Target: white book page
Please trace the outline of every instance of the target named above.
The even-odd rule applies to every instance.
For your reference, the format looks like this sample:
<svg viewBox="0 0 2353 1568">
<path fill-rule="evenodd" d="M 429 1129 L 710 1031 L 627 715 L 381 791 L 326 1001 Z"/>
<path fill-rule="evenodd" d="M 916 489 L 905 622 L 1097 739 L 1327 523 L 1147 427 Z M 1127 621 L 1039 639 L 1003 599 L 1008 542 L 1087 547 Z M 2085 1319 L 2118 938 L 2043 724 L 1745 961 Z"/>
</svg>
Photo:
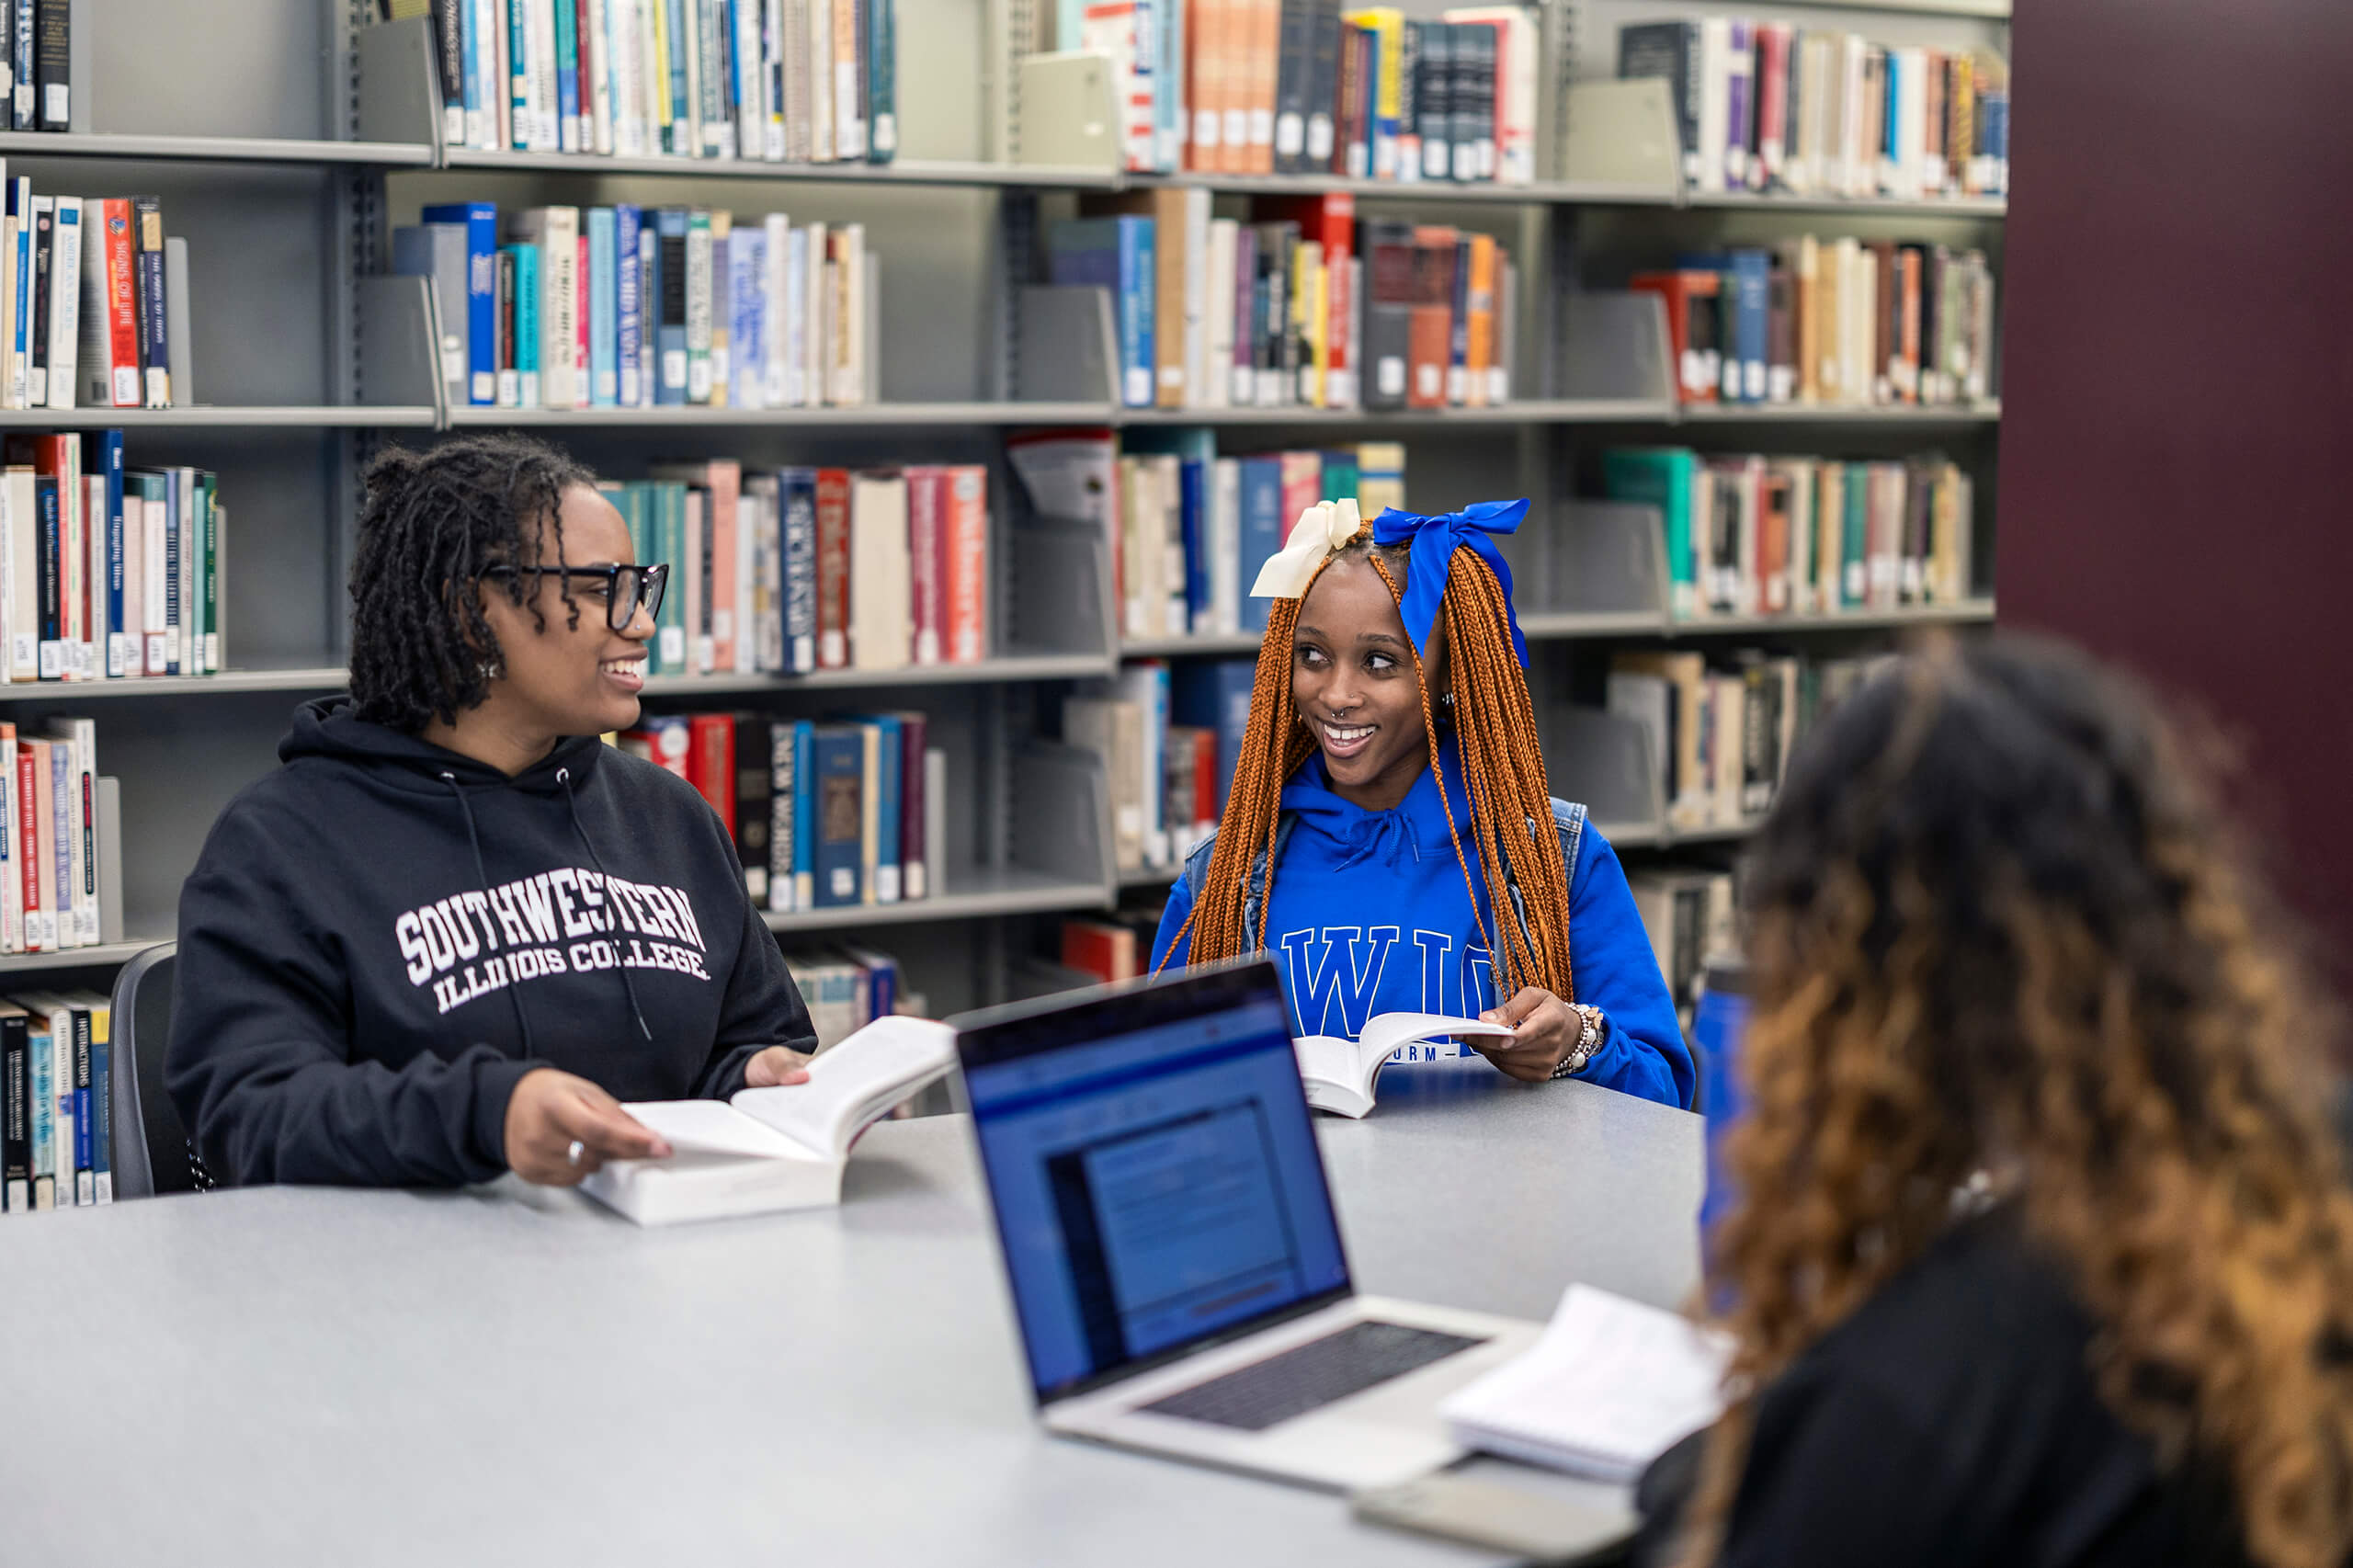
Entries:
<svg viewBox="0 0 2353 1568">
<path fill-rule="evenodd" d="M 773 1129 L 723 1103 L 708 1099 L 627 1103 L 621 1108 L 642 1125 L 665 1138 L 677 1153 L 704 1153 L 739 1157 L 788 1158 L 807 1153 Z"/>
<path fill-rule="evenodd" d="M 907 1017 L 878 1018 L 810 1062 L 805 1085 L 746 1089 L 733 1096 L 733 1106 L 820 1156 L 844 1157 L 857 1133 L 923 1085 L 943 1074 L 956 1063 L 954 1031 L 942 1023 Z"/>
<path fill-rule="evenodd" d="M 1358 1064 L 1356 1043 L 1340 1037 L 1317 1035 L 1298 1038 L 1293 1040 L 1295 1054 L 1302 1076 L 1361 1091 L 1365 1087 L 1364 1074 Z"/>
<path fill-rule="evenodd" d="M 1367 1073 L 1404 1045 L 1456 1037 L 1509 1039 L 1514 1033 L 1508 1026 L 1442 1015 L 1414 1013 L 1381 1014 L 1369 1020 L 1358 1040 L 1358 1052 Z"/>
<path fill-rule="evenodd" d="M 1669 1312 L 1581 1285 L 1571 1286 L 1537 1346 L 1462 1389 L 1441 1404 L 1440 1414 L 1473 1444 L 1490 1433 L 1506 1441 L 1519 1458 L 1546 1458 L 1558 1465 L 1620 1472 L 1638 1468 L 1684 1437 L 1713 1422 L 1722 1413 L 1721 1381 L 1733 1347 L 1728 1338 Z"/>
</svg>

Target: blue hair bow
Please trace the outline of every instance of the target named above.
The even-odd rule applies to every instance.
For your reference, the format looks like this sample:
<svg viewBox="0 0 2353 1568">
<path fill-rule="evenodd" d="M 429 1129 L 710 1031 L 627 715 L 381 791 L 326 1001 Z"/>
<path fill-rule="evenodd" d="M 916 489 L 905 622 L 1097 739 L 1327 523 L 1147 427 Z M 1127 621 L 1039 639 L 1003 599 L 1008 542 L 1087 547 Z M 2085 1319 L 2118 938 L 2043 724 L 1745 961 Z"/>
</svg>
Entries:
<svg viewBox="0 0 2353 1568">
<path fill-rule="evenodd" d="M 1411 542 L 1407 579 L 1401 604 L 1401 619 L 1416 649 L 1426 660 L 1456 549 L 1468 548 L 1479 555 L 1493 571 L 1504 594 L 1507 626 L 1518 664 L 1528 665 L 1528 650 L 1511 602 L 1512 576 L 1507 564 L 1488 536 L 1514 533 L 1529 508 L 1528 500 L 1481 502 L 1455 513 L 1427 517 L 1388 508 L 1372 522 L 1375 543 L 1384 546 Z"/>
</svg>

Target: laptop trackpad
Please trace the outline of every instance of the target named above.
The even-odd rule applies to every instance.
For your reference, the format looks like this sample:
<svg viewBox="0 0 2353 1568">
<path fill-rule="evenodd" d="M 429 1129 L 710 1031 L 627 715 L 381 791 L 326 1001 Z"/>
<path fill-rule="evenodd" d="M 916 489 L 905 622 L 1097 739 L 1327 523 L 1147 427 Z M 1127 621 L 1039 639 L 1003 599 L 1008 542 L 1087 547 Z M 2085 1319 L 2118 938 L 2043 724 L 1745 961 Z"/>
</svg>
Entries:
<svg viewBox="0 0 2353 1568">
<path fill-rule="evenodd" d="M 1370 1319 L 1135 1408 L 1142 1412 L 1257 1433 L 1485 1343 L 1486 1339 Z"/>
</svg>

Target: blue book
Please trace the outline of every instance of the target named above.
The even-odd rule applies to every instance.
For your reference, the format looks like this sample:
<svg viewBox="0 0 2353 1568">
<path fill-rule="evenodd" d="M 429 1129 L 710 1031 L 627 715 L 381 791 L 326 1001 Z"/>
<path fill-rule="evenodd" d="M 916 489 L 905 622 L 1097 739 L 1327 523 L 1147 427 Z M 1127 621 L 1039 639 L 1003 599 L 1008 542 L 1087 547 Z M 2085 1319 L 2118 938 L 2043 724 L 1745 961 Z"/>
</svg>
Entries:
<svg viewBox="0 0 2353 1568">
<path fill-rule="evenodd" d="M 472 24 L 472 10 L 469 5 L 467 18 L 459 27 L 461 66 L 461 118 L 459 139 L 471 147 L 479 142 L 483 111 L 489 107 L 482 97 L 482 77 L 481 45 L 488 40 L 478 39 L 479 28 Z"/>
<path fill-rule="evenodd" d="M 72 1007 L 74 1036 L 74 1085 L 75 1203 L 95 1203 L 95 1140 L 92 1110 L 93 1072 L 91 1017 L 86 1006 Z"/>
<path fill-rule="evenodd" d="M 619 404 L 625 407 L 643 406 L 650 401 L 644 379 L 644 317 L 645 253 L 653 237 L 642 231 L 641 208 L 629 203 L 614 207 L 616 266 L 615 289 L 615 351 Z"/>
<path fill-rule="evenodd" d="M 576 6 L 560 3 L 553 6 L 555 70 L 559 119 L 559 150 L 565 152 L 584 151 L 582 99 L 580 88 Z"/>
<path fill-rule="evenodd" d="M 875 841 L 861 851 L 870 872 L 868 903 L 896 903 L 903 896 L 900 858 L 904 753 L 902 725 L 894 716 L 859 716 L 858 724 L 870 734 L 871 768 L 866 775 L 866 785 L 874 791 Z"/>
<path fill-rule="evenodd" d="M 1240 578 L 1245 596 L 1241 602 L 1241 623 L 1245 631 L 1264 631 L 1271 600 L 1248 596 L 1247 590 L 1264 563 L 1283 547 L 1284 530 L 1281 463 L 1279 457 L 1249 457 L 1240 461 Z"/>
<path fill-rule="evenodd" d="M 688 631 L 685 622 L 684 574 L 697 564 L 686 561 L 686 484 L 665 481 L 649 486 L 649 504 L 654 551 L 652 561 L 671 563 L 673 577 L 678 581 L 677 591 L 665 593 L 657 620 L 658 630 L 651 659 L 654 673 L 687 674 Z"/>
<path fill-rule="evenodd" d="M 519 63 L 533 61 L 529 33 L 529 9 L 526 5 L 511 4 L 508 9 L 509 43 L 507 56 L 510 65 L 510 106 L 511 148 L 524 151 L 531 146 L 536 127 L 529 105 L 530 69 Z"/>
<path fill-rule="evenodd" d="M 734 381 L 730 400 L 738 407 L 756 409 L 764 406 L 765 382 L 763 288 L 767 261 L 765 231 L 756 226 L 745 226 L 733 229 L 727 243 L 729 319 L 731 351 L 730 369 Z"/>
<path fill-rule="evenodd" d="M 55 1044 L 43 1019 L 36 1016 L 28 1020 L 28 1048 L 30 1089 L 31 1155 L 30 1160 L 31 1184 L 37 1194 L 45 1173 L 53 1181 L 55 1167 L 56 1106 Z"/>
<path fill-rule="evenodd" d="M 816 470 L 798 467 L 778 472 L 780 520 L 784 666 L 787 673 L 806 674 L 816 669 L 816 533 L 815 516 Z"/>
<path fill-rule="evenodd" d="M 515 368 L 518 377 L 520 407 L 534 408 L 541 407 L 540 381 L 540 319 L 539 246 L 533 244 L 518 243 L 504 247 L 513 257 L 514 294 L 513 335 Z"/>
<path fill-rule="evenodd" d="M 1121 403 L 1131 407 L 1151 407 L 1155 400 L 1155 321 L 1154 224 L 1147 216 L 1060 220 L 1049 230 L 1050 281 L 1056 285 L 1103 287 L 1111 292 L 1120 341 Z"/>
<path fill-rule="evenodd" d="M 464 226 L 467 235 L 467 267 L 469 403 L 477 406 L 494 406 L 497 344 L 495 256 L 497 248 L 497 209 L 494 203 L 471 202 L 426 206 L 419 214 L 423 224 L 448 223 Z"/>
<path fill-rule="evenodd" d="M 655 261 L 646 282 L 647 319 L 654 328 L 654 362 L 656 369 L 654 403 L 662 405 L 684 404 L 688 400 L 688 352 L 686 319 L 686 256 L 690 213 L 684 208 L 663 208 L 655 212 Z"/>
<path fill-rule="evenodd" d="M 595 207 L 585 212 L 590 267 L 586 286 L 590 348 L 590 387 L 592 406 L 614 407 L 618 401 L 618 376 L 615 307 L 618 288 L 617 215 L 612 208 Z"/>
<path fill-rule="evenodd" d="M 1256 678 L 1256 660 L 1179 661 L 1173 670 L 1170 710 L 1175 723 L 1214 730 L 1217 737 L 1219 776 L 1218 793 L 1221 803 L 1227 798 L 1247 722 L 1250 699 Z"/>
<path fill-rule="evenodd" d="M 872 164 L 889 164 L 894 156 L 896 142 L 895 111 L 895 0 L 869 0 L 868 48 L 870 113 L 867 158 Z"/>
<path fill-rule="evenodd" d="M 662 150 L 676 155 L 699 156 L 702 149 L 693 143 L 686 70 L 686 52 L 698 34 L 688 28 L 687 0 L 646 0 L 650 4 L 665 4 L 666 11 L 667 54 L 671 113 L 666 142 Z"/>
<path fill-rule="evenodd" d="M 1754 403 L 1765 401 L 1768 389 L 1771 256 L 1766 250 L 1740 247 L 1731 252 L 1725 284 L 1733 292 L 1732 340 L 1726 347 L 1728 366 L 1735 357 L 1739 365 L 1739 402 Z"/>
<path fill-rule="evenodd" d="M 35 232 L 31 218 L 30 179 L 21 176 L 11 181 L 9 214 L 18 219 L 14 347 L 18 366 L 29 366 L 30 324 L 35 296 L 33 282 L 35 253 Z M 18 381 L 11 391 L 22 391 L 22 383 Z"/>
<path fill-rule="evenodd" d="M 791 805 L 793 831 L 791 869 L 797 908 L 804 910 L 814 908 L 815 822 L 815 725 L 808 721 L 799 721 L 793 725 L 794 789 Z"/>
<path fill-rule="evenodd" d="M 74 929 L 81 900 L 71 868 L 74 834 L 73 803 L 76 790 L 74 747 L 57 744 L 49 748 L 53 795 L 51 819 L 55 835 L 54 842 L 56 908 L 52 911 L 56 930 L 62 935 Z M 71 1039 L 60 1042 L 61 1100 L 70 1107 L 76 1068 Z M 61 1158 L 61 1175 L 66 1162 Z M 82 1075 L 86 1076 L 85 1062 Z"/>
<path fill-rule="evenodd" d="M 865 729 L 856 724 L 830 724 L 818 728 L 813 734 L 809 776 L 812 793 L 813 904 L 818 909 L 863 903 L 865 758 L 867 744 Z"/>
<path fill-rule="evenodd" d="M 92 1013 L 91 1075 L 92 1092 L 88 1115 L 93 1121 L 91 1162 L 97 1202 L 109 1205 L 113 1200 L 111 1172 L 110 1050 L 108 1033 L 97 1028 L 97 1013 Z"/>
<path fill-rule="evenodd" d="M 103 477 L 106 488 L 105 514 L 92 522 L 103 530 L 107 639 L 101 653 L 106 677 L 119 679 L 133 673 L 131 664 L 136 631 L 125 626 L 126 572 L 124 522 L 124 439 L 122 430 L 111 429 L 97 432 L 85 438 L 85 472 Z"/>
</svg>

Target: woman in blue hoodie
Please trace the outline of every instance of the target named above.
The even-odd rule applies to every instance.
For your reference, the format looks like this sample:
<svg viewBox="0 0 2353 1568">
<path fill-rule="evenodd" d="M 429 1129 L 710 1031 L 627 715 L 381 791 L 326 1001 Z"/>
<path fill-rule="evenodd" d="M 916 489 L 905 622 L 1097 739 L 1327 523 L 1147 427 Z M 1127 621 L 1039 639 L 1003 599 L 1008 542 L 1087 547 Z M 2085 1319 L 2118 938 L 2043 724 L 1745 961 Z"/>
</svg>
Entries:
<svg viewBox="0 0 2353 1568">
<path fill-rule="evenodd" d="M 695 789 L 656 766 L 600 744 L 599 733 L 632 726 L 667 567 L 635 562 L 627 527 L 585 471 L 547 445 L 503 434 L 455 440 L 423 455 L 390 450 L 371 469 L 353 577 L 352 694 L 307 704 L 279 750 L 284 766 L 242 792 L 221 814 L 183 891 L 165 1083 L 203 1160 L 226 1182 L 432 1186 L 483 1181 L 508 1170 L 542 1184 L 575 1183 L 605 1160 L 669 1153 L 619 1102 L 728 1095 L 744 1086 L 798 1082 L 814 1031 L 776 943 L 747 895 L 728 832 Z"/>
<path fill-rule="evenodd" d="M 1483 1056 L 1508 1075 L 1529 1083 L 1571 1076 L 1670 1105 L 1690 1105 L 1694 1074 L 1671 1000 L 1617 858 L 1582 808 L 1550 797 L 1525 678 L 1526 648 L 1510 605 L 1510 572 L 1487 536 L 1513 531 L 1528 508 L 1523 502 L 1485 504 L 1438 517 L 1387 511 L 1367 529 L 1350 501 L 1309 509 L 1252 589 L 1275 600 L 1258 661 L 1258 678 L 1221 831 L 1193 851 L 1167 904 L 1154 947 L 1154 968 L 1263 951 L 1279 965 L 1298 1032 L 1356 1036 L 1381 1013 L 1427 1012 L 1506 1023 L 1512 1040 L 1413 1049 L 1409 1060 L 1444 1065 Z"/>
</svg>

